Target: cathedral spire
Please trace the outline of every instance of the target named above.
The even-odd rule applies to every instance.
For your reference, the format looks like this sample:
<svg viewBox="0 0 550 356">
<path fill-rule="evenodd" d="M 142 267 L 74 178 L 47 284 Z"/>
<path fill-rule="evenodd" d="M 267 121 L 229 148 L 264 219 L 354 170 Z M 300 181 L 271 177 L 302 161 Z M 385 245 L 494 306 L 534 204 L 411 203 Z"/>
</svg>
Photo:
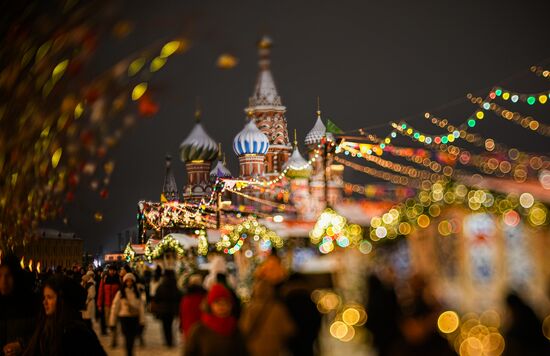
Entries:
<svg viewBox="0 0 550 356">
<path fill-rule="evenodd" d="M 168 154 L 165 159 L 165 166 L 166 168 L 165 173 L 165 177 L 162 190 L 161 197 L 161 202 L 173 201 L 177 201 L 179 199 L 178 194 L 178 190 L 176 182 L 171 167 L 171 156 Z"/>
<path fill-rule="evenodd" d="M 258 43 L 259 67 L 259 72 L 254 92 L 249 101 L 249 105 L 251 109 L 264 106 L 279 107 L 282 107 L 281 99 L 277 91 L 270 68 L 272 40 L 267 36 L 263 36 Z"/>
</svg>

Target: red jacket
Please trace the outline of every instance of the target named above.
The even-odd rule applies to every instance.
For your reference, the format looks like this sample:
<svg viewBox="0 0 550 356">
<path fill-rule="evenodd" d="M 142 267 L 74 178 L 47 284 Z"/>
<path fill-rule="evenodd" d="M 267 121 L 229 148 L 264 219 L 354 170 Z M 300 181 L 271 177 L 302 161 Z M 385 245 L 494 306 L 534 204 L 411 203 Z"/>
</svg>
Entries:
<svg viewBox="0 0 550 356">
<path fill-rule="evenodd" d="M 185 294 L 182 300 L 181 298 L 179 311 L 180 315 L 180 329 L 183 333 L 187 337 L 193 325 L 197 322 L 201 320 L 202 311 L 201 310 L 201 304 L 206 296 L 206 291 L 202 290 L 198 290 L 190 293 Z"/>
<path fill-rule="evenodd" d="M 97 304 L 98 308 L 109 307 L 111 306 L 117 292 L 120 288 L 120 285 L 118 281 L 118 276 L 116 276 L 116 280 L 114 279 L 107 280 L 110 278 L 107 277 L 101 280 L 97 300 Z"/>
</svg>

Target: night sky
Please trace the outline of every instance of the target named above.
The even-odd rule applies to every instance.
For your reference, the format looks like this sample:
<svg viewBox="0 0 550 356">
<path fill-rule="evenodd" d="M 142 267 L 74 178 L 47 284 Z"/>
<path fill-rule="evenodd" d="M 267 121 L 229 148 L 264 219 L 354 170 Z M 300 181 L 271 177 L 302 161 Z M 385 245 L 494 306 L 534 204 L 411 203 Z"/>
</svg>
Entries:
<svg viewBox="0 0 550 356">
<path fill-rule="evenodd" d="M 164 176 L 164 155 L 169 153 L 176 158 L 173 163 L 176 179 L 181 189 L 185 181 L 184 165 L 178 160 L 178 148 L 194 124 L 193 114 L 196 96 L 200 96 L 203 108 L 203 123 L 210 135 L 224 146 L 232 173 L 238 171 L 237 160 L 231 148 L 232 137 L 245 125 L 244 109 L 253 90 L 257 72 L 256 41 L 265 32 L 273 39 L 272 70 L 279 92 L 286 107 L 289 133 L 296 127 L 300 142 L 315 122 L 316 97 L 320 96 L 324 120 L 329 118 L 345 130 L 374 126 L 405 118 L 429 132 L 439 132 L 420 117 L 429 110 L 459 125 L 476 109 L 464 99 L 467 92 L 484 95 L 495 83 L 519 92 L 536 92 L 548 89 L 550 82 L 529 72 L 529 67 L 535 64 L 550 66 L 549 1 L 252 1 L 140 1 L 127 1 L 122 17 L 135 23 L 135 31 L 123 41 L 111 39 L 102 42 L 93 66 L 98 73 L 130 53 L 158 40 L 166 40 L 185 31 L 192 43 L 191 51 L 170 58 L 167 64 L 150 82 L 153 95 L 161 108 L 155 117 L 141 120 L 123 138 L 111 154 L 116 161 L 116 167 L 111 179 L 109 199 L 103 201 L 88 189 L 82 189 L 75 202 L 68 205 L 69 225 L 64 228 L 75 232 L 84 239 L 86 248 L 95 253 L 100 245 L 107 251 L 116 247 L 117 234 L 136 224 L 137 201 L 141 199 L 158 200 Z M 548 140 L 494 116 L 483 121 L 477 131 L 512 146 L 531 151 L 549 152 Z M 216 58 L 225 51 L 239 58 L 239 66 L 223 72 L 215 66 Z M 538 109 L 524 108 L 540 121 L 550 123 L 548 108 Z M 376 182 L 366 176 L 350 176 L 349 180 L 357 183 Z M 94 222 L 94 211 L 102 211 L 105 217 L 101 223 Z M 383 126 L 372 131 L 383 136 L 391 128 Z"/>
</svg>

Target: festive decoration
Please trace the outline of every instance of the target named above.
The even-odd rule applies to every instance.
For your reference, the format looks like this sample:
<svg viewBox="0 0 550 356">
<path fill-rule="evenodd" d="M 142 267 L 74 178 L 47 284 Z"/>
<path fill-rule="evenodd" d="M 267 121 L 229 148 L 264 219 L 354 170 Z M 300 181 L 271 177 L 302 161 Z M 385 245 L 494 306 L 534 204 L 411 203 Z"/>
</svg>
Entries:
<svg viewBox="0 0 550 356">
<path fill-rule="evenodd" d="M 183 257 L 185 252 L 185 251 L 181 244 L 175 239 L 171 235 L 166 236 L 155 245 L 154 248 L 151 245 L 151 239 L 146 243 L 145 252 L 145 257 L 150 261 L 158 259 L 168 252 L 173 252 L 179 257 Z"/>
<path fill-rule="evenodd" d="M 252 217 L 251 217 L 239 224 L 234 226 L 228 225 L 223 228 L 226 232 L 222 234 L 220 241 L 216 245 L 217 251 L 222 251 L 227 254 L 233 254 L 241 249 L 246 239 L 250 237 L 259 244 L 261 250 L 265 251 L 269 250 L 273 247 L 280 248 L 283 246 L 283 239 L 273 231 L 262 225 L 258 221 Z"/>
<path fill-rule="evenodd" d="M 334 250 L 334 241 L 339 246 L 344 248 L 345 247 L 358 245 L 362 238 L 362 230 L 360 226 L 355 224 L 347 224 L 346 219 L 331 209 L 326 209 L 319 217 L 314 227 L 310 232 L 309 236 L 312 243 L 319 246 L 318 247 L 321 253 L 326 254 Z"/>
<path fill-rule="evenodd" d="M 135 252 L 131 245 L 131 243 L 128 243 L 124 250 L 123 255 L 125 261 L 128 262 L 128 263 L 133 261 L 135 257 Z"/>
</svg>

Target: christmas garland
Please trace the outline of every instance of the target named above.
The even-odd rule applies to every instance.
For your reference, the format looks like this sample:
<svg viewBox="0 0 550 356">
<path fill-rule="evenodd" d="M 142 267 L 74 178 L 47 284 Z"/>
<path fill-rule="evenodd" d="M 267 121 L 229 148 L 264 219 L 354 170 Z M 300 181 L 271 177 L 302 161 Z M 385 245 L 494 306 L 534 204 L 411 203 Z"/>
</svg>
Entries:
<svg viewBox="0 0 550 356">
<path fill-rule="evenodd" d="M 149 261 L 153 260 L 158 259 L 163 256 L 167 252 L 172 251 L 176 253 L 181 258 L 185 253 L 183 246 L 175 239 L 172 236 L 168 235 L 161 240 L 153 249 L 151 246 L 151 240 L 147 241 L 145 249 L 145 255 Z"/>
<path fill-rule="evenodd" d="M 227 254 L 233 254 L 241 249 L 245 241 L 248 237 L 252 237 L 256 241 L 260 243 L 260 248 L 263 250 L 268 250 L 272 247 L 281 248 L 283 245 L 283 239 L 273 231 L 262 225 L 254 218 L 252 216 L 240 224 L 233 226 L 229 225 L 224 228 L 230 232 L 222 235 L 221 239 L 216 244 L 217 251 L 222 251 Z"/>
<path fill-rule="evenodd" d="M 124 258 L 126 261 L 127 262 L 131 262 L 134 260 L 135 256 L 135 252 L 130 243 L 128 243 L 123 253 Z"/>
</svg>

